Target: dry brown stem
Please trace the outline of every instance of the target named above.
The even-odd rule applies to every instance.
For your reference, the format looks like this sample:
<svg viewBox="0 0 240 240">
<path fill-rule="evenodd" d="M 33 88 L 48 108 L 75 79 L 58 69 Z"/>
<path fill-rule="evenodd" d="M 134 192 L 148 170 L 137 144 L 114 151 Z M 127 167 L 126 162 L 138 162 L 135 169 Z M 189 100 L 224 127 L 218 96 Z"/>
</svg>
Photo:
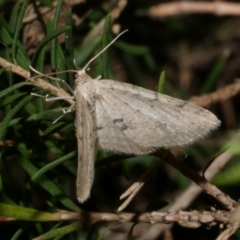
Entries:
<svg viewBox="0 0 240 240">
<path fill-rule="evenodd" d="M 205 94 L 201 96 L 197 97 L 195 96 L 189 99 L 189 102 L 191 102 L 199 106 L 203 107 L 207 107 L 218 102 L 220 102 L 228 99 L 236 95 L 240 92 L 240 83 L 238 79 L 237 82 L 236 82 L 225 87 L 219 89 L 214 92 L 209 94 Z"/>
<path fill-rule="evenodd" d="M 163 212 L 148 212 L 140 214 L 124 212 L 118 214 L 116 213 L 108 213 L 90 212 L 86 212 L 82 211 L 81 213 L 62 211 L 55 213 L 53 213 L 51 219 L 48 221 L 66 221 L 79 220 L 83 222 L 88 220 L 88 224 L 92 224 L 98 222 L 108 222 L 123 223 L 127 222 L 142 223 L 148 223 L 152 224 L 159 223 L 163 223 L 167 224 L 174 223 L 178 223 L 181 225 L 191 228 L 195 228 L 199 227 L 203 224 L 220 223 L 227 224 L 231 222 L 231 213 L 227 211 L 194 211 L 196 210 L 187 212 L 185 211 L 180 211 L 175 213 Z M 14 221 L 14 218 L 9 218 L 9 221 Z M 5 217 L 0 217 L 1 220 L 6 219 Z M 16 221 L 19 219 L 15 219 Z"/>
<path fill-rule="evenodd" d="M 174 201 L 167 206 L 162 209 L 162 211 L 174 212 L 185 209 L 191 204 L 191 202 L 204 190 L 201 188 L 193 182 L 184 192 L 175 197 L 176 201 Z M 217 157 L 207 169 L 205 173 L 205 177 L 209 180 L 211 180 L 215 174 L 219 172 L 230 160 L 234 155 L 233 153 L 228 150 L 227 150 Z M 155 224 L 150 226 L 149 225 L 149 229 L 144 231 L 144 232 L 138 240 L 151 239 L 156 239 L 164 232 L 172 227 L 172 224 L 167 225 L 159 224 Z"/>
<path fill-rule="evenodd" d="M 95 25 L 89 32 L 85 37 L 83 41 L 82 46 L 84 46 L 90 42 L 88 41 L 90 41 L 98 36 L 102 31 L 104 26 L 105 18 L 104 18 Z M 111 11 L 111 19 L 113 23 L 119 16 L 124 9 L 127 4 L 127 0 L 118 0 L 120 1 L 116 1 L 116 5 L 114 7 Z M 120 33 L 115 31 L 115 33 L 119 34 Z"/>
<path fill-rule="evenodd" d="M 168 155 L 165 159 L 164 157 L 164 162 L 172 166 L 176 169 L 177 169 L 185 176 L 193 181 L 202 188 L 203 188 L 205 192 L 212 196 L 222 204 L 229 210 L 234 210 L 237 205 L 237 203 L 227 195 L 221 191 L 215 186 L 208 182 L 205 178 L 195 171 L 193 170 L 189 167 L 182 161 L 180 161 L 174 157 L 174 156 L 170 151 Z M 162 153 L 158 150 L 157 154 L 161 153 L 159 154 L 160 157 Z"/>
<path fill-rule="evenodd" d="M 127 197 L 127 199 L 119 206 L 118 211 L 121 211 L 126 208 L 131 201 L 134 197 L 140 190 L 143 186 L 152 172 L 156 170 L 160 164 L 164 164 L 163 163 L 162 159 L 161 159 L 151 166 L 140 178 L 140 179 L 131 186 L 120 196 L 120 200 L 121 200 Z"/>
<path fill-rule="evenodd" d="M 1 66 L 7 70 L 8 70 L 21 76 L 30 82 L 33 85 L 42 88 L 42 89 L 51 91 L 55 96 L 60 97 L 70 97 L 70 95 L 65 91 L 61 88 L 59 88 L 47 82 L 39 77 L 30 77 L 30 72 L 29 72 L 17 65 L 11 63 L 0 57 L 0 66 Z M 69 98 L 66 98 L 62 100 L 64 100 L 71 104 L 71 105 L 75 103 L 74 102 L 73 100 Z"/>
<path fill-rule="evenodd" d="M 203 13 L 207 13 L 216 15 L 221 16 L 231 15 L 232 16 L 239 16 L 240 14 L 240 4 L 238 3 L 233 3 L 217 1 L 213 2 L 190 2 L 180 1 L 182 2 L 178 2 L 159 4 L 154 6 L 150 8 L 147 12 L 147 14 L 153 17 L 160 17 L 160 18 L 172 16 L 182 14 Z"/>
<path fill-rule="evenodd" d="M 236 231 L 239 227 L 239 223 L 233 223 L 235 224 L 230 224 L 227 229 L 226 229 L 218 236 L 216 240 L 228 240 Z"/>
</svg>

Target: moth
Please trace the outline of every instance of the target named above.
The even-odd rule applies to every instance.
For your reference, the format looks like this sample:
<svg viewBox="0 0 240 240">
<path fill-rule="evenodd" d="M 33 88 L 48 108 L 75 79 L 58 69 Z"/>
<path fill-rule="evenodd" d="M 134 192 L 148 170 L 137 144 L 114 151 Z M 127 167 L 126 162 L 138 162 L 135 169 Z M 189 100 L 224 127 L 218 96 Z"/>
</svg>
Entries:
<svg viewBox="0 0 240 240">
<path fill-rule="evenodd" d="M 126 83 L 110 80 L 106 80 L 92 79 L 86 72 L 87 66 L 117 39 L 122 34 L 120 34 L 92 59 L 87 64 L 83 69 L 77 72 L 78 76 L 75 81 L 74 100 L 75 98 L 76 117 L 75 121 L 78 153 L 77 188 L 77 200 L 82 203 L 89 198 L 94 178 L 94 155 L 96 147 L 105 151 L 124 154 L 145 155 L 155 151 L 160 148 L 168 148 L 187 145 L 192 143 L 197 140 L 208 136 L 212 130 L 216 129 L 221 123 L 214 114 L 207 110 L 182 100 L 178 99 Z M 61 99 L 57 97 L 53 99 Z"/>
<path fill-rule="evenodd" d="M 93 79 L 86 73 L 85 68 L 78 72 L 78 77 L 76 80 L 75 96 L 76 106 L 76 133 L 78 148 L 77 198 L 81 203 L 89 198 L 94 176 L 94 155 L 95 147 L 109 152 L 139 155 L 144 155 L 155 151 L 159 148 L 168 148 L 187 145 L 192 143 L 197 140 L 206 137 L 213 130 L 219 126 L 220 122 L 214 114 L 207 110 L 182 100 L 178 99 L 126 83 L 110 80 L 105 80 Z"/>
</svg>

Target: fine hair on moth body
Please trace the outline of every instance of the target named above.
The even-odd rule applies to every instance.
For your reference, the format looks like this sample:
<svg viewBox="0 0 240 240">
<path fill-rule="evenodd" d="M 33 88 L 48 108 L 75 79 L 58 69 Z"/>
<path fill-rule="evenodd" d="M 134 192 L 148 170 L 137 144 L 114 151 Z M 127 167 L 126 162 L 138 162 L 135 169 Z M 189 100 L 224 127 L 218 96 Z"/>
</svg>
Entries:
<svg viewBox="0 0 240 240">
<path fill-rule="evenodd" d="M 89 61 L 83 69 L 77 72 L 78 76 L 75 82 L 74 99 L 75 97 L 76 116 L 75 120 L 78 154 L 77 187 L 77 200 L 82 203 L 89 198 L 94 178 L 94 159 L 95 147 L 107 151 L 118 153 L 140 155 L 145 155 L 155 151 L 160 148 L 168 148 L 187 145 L 192 143 L 197 140 L 208 136 L 212 130 L 216 129 L 221 123 L 214 114 L 207 110 L 188 102 L 126 83 L 105 79 L 99 80 L 99 78 L 93 79 L 85 72 L 90 63 L 95 59 L 113 43 L 123 32 L 93 58 Z"/>
</svg>

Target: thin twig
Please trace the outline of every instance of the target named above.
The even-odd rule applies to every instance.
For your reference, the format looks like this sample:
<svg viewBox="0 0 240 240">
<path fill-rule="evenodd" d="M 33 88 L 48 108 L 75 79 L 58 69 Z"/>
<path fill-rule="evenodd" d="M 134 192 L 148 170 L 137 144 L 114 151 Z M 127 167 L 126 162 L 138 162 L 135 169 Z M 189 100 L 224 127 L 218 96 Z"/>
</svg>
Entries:
<svg viewBox="0 0 240 240">
<path fill-rule="evenodd" d="M 202 188 L 203 188 L 205 192 L 212 196 L 222 204 L 229 210 L 233 210 L 237 204 L 236 202 L 227 195 L 221 191 L 215 186 L 210 183 L 203 177 L 197 172 L 193 170 L 181 161 L 177 160 L 171 152 L 170 151 L 168 155 L 164 160 L 164 162 L 174 167 L 174 168 L 178 170 L 185 176 L 193 181 Z M 162 152 L 158 150 L 157 155 L 161 156 L 162 153 L 159 152 Z"/>
<path fill-rule="evenodd" d="M 189 101 L 190 102 L 202 107 L 207 107 L 210 105 L 212 105 L 218 102 L 221 102 L 230 98 L 231 98 L 236 95 L 240 92 L 240 81 L 238 80 L 236 80 L 237 82 L 230 84 L 225 87 L 219 89 L 214 92 L 209 94 L 205 94 L 198 97 L 195 96 L 190 98 Z"/>
<path fill-rule="evenodd" d="M 88 43 L 93 39 L 97 37 L 102 31 L 104 25 L 105 19 L 103 19 L 97 23 L 89 32 L 85 37 L 83 41 L 82 46 L 84 46 Z M 119 16 L 124 9 L 127 4 L 127 0 L 121 0 L 116 2 L 116 6 L 111 10 L 111 14 L 112 22 L 114 22 Z M 114 32 L 117 34 L 119 34 L 119 32 Z"/>
<path fill-rule="evenodd" d="M 139 214 L 137 213 L 130 213 L 126 212 L 118 213 L 94 212 L 87 212 L 81 211 L 80 213 L 74 212 L 61 211 L 54 213 L 52 213 L 50 219 L 49 217 L 49 222 L 57 222 L 77 220 L 83 221 L 83 222 L 87 220 L 89 225 L 98 222 L 125 223 L 127 222 L 142 223 L 148 223 L 152 224 L 159 223 L 163 223 L 167 224 L 174 223 L 178 223 L 187 227 L 191 228 L 195 228 L 199 227 L 203 224 L 218 223 L 230 224 L 231 220 L 231 213 L 227 211 L 217 210 L 219 211 L 197 211 L 180 211 L 175 213 L 163 212 L 148 212 Z M 0 219 L 4 220 L 5 216 L 3 219 L 0 215 Z M 12 217 L 9 221 L 14 221 Z M 20 220 L 15 218 L 15 222 Z"/>
<path fill-rule="evenodd" d="M 118 211 L 121 211 L 126 208 L 126 207 L 131 201 L 134 197 L 139 191 L 142 188 L 150 174 L 157 169 L 160 164 L 163 164 L 163 162 L 162 158 L 164 158 L 166 155 L 161 158 L 161 159 L 151 166 L 140 178 L 140 179 L 131 186 L 120 196 L 120 200 L 127 197 L 128 195 L 128 198 L 122 203 L 118 209 Z"/>
<path fill-rule="evenodd" d="M 159 4 L 154 6 L 150 8 L 149 8 L 147 12 L 139 11 L 139 15 L 148 15 L 153 17 L 157 17 L 161 18 L 183 14 L 203 13 L 205 14 L 207 13 L 216 15 L 221 16 L 231 15 L 232 16 L 239 16 L 240 14 L 240 4 L 238 3 L 231 3 L 218 1 L 212 2 L 194 2 L 180 1 L 182 2 L 178 2 Z"/>
<path fill-rule="evenodd" d="M 228 240 L 239 228 L 239 223 L 233 223 L 235 224 L 230 224 L 227 229 L 226 229 L 218 236 L 216 240 Z"/>
<path fill-rule="evenodd" d="M 31 77 L 29 72 L 17 65 L 11 63 L 0 57 L 0 66 L 1 66 L 7 70 L 8 70 L 21 76 L 35 86 L 39 87 L 45 90 L 51 91 L 55 96 L 60 97 L 70 97 L 70 95 L 65 91 L 61 88 L 59 88 L 38 77 Z M 73 103 L 74 105 L 74 101 L 73 100 L 69 98 L 62 99 L 72 105 Z"/>
<path fill-rule="evenodd" d="M 194 183 L 191 183 L 189 187 L 182 193 L 174 198 L 177 200 L 160 210 L 162 211 L 174 212 L 185 209 L 191 204 L 191 202 L 204 190 Z M 233 153 L 228 150 L 227 150 L 217 157 L 216 157 L 205 173 L 205 177 L 209 180 L 211 180 L 215 175 L 217 173 L 229 162 L 234 155 Z M 150 225 L 148 230 L 145 229 L 145 232 L 137 239 L 139 240 L 150 239 L 156 239 L 160 236 L 162 232 L 172 227 L 172 225 L 155 224 L 151 226 Z"/>
</svg>

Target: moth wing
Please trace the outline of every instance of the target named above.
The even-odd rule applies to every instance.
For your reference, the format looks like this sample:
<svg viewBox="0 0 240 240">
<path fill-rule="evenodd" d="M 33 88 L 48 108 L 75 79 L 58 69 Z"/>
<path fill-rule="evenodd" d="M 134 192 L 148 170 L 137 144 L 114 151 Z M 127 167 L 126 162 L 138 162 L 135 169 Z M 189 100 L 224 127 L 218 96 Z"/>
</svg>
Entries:
<svg viewBox="0 0 240 240">
<path fill-rule="evenodd" d="M 94 116 L 92 112 L 89 108 L 87 104 L 82 97 L 81 93 L 76 93 L 76 118 L 75 122 L 76 128 L 76 133 L 78 149 L 78 159 L 77 182 L 77 197 L 79 202 L 83 202 L 89 198 L 91 189 L 93 183 L 94 175 L 94 157 L 96 141 L 96 137 L 94 129 L 95 129 L 95 123 Z"/>
<path fill-rule="evenodd" d="M 99 95 L 96 101 L 96 116 L 97 144 L 102 149 L 121 153 L 144 154 L 151 152 L 161 147 L 166 148 L 185 145 L 189 144 L 198 139 L 203 138 L 208 135 L 210 131 L 218 127 L 221 122 L 210 112 L 202 108 L 182 100 L 178 99 L 129 84 L 110 80 L 101 80 L 96 83 Z"/>
</svg>

